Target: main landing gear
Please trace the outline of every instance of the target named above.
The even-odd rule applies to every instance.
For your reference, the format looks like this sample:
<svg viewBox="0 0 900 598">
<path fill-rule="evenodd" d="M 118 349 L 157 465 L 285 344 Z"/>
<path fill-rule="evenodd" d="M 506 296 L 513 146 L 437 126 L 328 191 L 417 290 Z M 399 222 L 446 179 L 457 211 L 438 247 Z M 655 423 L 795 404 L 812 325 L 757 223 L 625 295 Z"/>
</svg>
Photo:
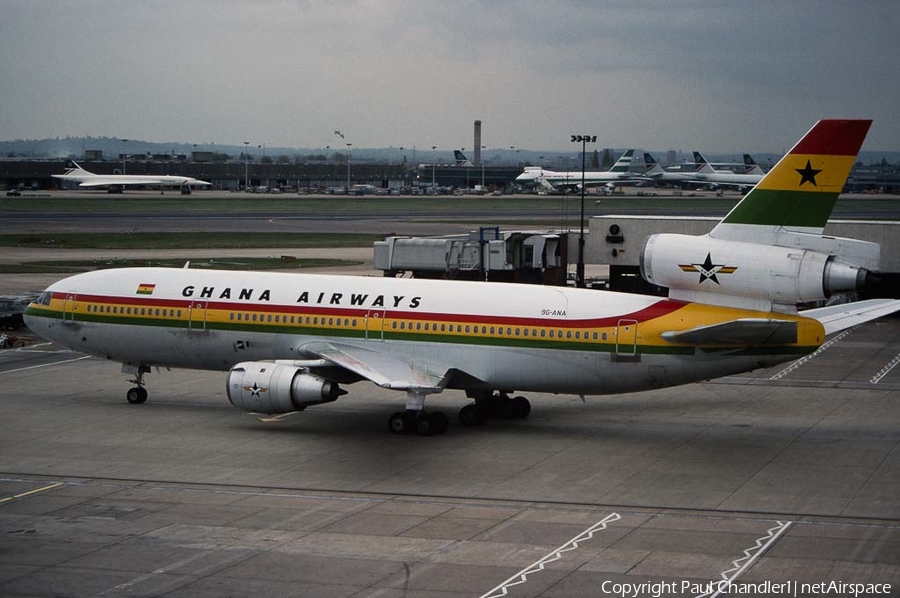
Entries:
<svg viewBox="0 0 900 598">
<path fill-rule="evenodd" d="M 136 366 L 123 365 L 123 372 L 135 374 L 135 379 L 129 380 L 137 386 L 128 390 L 126 394 L 127 401 L 132 404 L 140 404 L 145 402 L 148 397 L 148 392 L 144 386 L 143 376 L 150 371 L 150 367 L 142 365 Z"/>
<path fill-rule="evenodd" d="M 495 393 L 491 391 L 475 393 L 469 393 L 470 397 L 475 399 L 473 403 L 462 408 L 459 412 L 459 420 L 462 426 L 473 426 L 485 423 L 488 419 L 521 419 L 527 417 L 532 409 L 530 403 L 525 397 L 519 396 L 510 398 L 506 392 Z M 449 425 L 448 417 L 441 411 L 424 411 L 424 395 L 410 392 L 407 396 L 407 410 L 392 413 L 389 419 L 389 429 L 396 434 L 408 434 L 415 433 L 424 436 L 446 433 Z"/>
<path fill-rule="evenodd" d="M 443 412 L 439 411 L 433 411 L 429 412 L 423 411 L 407 410 L 393 413 L 389 419 L 389 426 L 391 431 L 396 434 L 402 434 L 417 433 L 422 436 L 431 436 L 437 434 L 442 434 L 446 432 L 449 426 L 449 420 Z"/>
<path fill-rule="evenodd" d="M 459 413 L 459 420 L 462 425 L 468 427 L 483 424 L 489 419 L 524 419 L 530 414 L 531 406 L 527 398 L 520 396 L 510 398 L 505 392 L 497 393 L 485 392 L 474 396 L 475 401 L 461 409 Z"/>
<path fill-rule="evenodd" d="M 396 434 L 402 434 L 417 433 L 422 436 L 428 436 L 445 433 L 449 426 L 449 420 L 443 412 L 437 411 L 425 412 L 424 405 L 426 394 L 422 392 L 417 392 L 410 390 L 407 394 L 406 410 L 402 412 L 396 412 L 389 417 L 389 429 Z"/>
</svg>

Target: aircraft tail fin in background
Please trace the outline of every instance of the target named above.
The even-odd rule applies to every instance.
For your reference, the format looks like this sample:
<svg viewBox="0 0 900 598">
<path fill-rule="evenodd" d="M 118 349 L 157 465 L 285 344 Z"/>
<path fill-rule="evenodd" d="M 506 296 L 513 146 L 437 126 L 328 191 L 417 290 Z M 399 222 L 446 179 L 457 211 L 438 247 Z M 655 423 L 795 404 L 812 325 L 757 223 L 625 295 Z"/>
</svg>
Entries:
<svg viewBox="0 0 900 598">
<path fill-rule="evenodd" d="M 647 152 L 644 152 L 644 161 L 647 167 L 647 168 L 644 174 L 647 175 L 651 175 L 661 173 L 665 171 L 653 157 L 652 155 Z"/>
<path fill-rule="evenodd" d="M 726 239 L 737 237 L 741 240 L 748 240 L 748 227 L 762 227 L 765 231 L 764 238 L 770 238 L 772 228 L 821 235 L 837 199 L 844 185 L 871 124 L 871 120 L 847 120 L 825 119 L 818 122 L 804 136 L 729 213 L 710 233 L 711 238 Z M 735 227 L 743 227 L 735 236 Z"/>
<path fill-rule="evenodd" d="M 466 167 L 469 166 L 473 166 L 473 163 L 464 155 L 462 151 L 458 150 L 454 150 L 454 155 L 456 163 L 456 166 Z"/>
<path fill-rule="evenodd" d="M 633 159 L 635 149 L 627 149 L 611 168 L 609 172 L 628 173 L 630 169 Z"/>
<path fill-rule="evenodd" d="M 765 173 L 761 167 L 754 160 L 751 155 L 747 154 L 743 154 L 743 158 L 744 164 L 746 168 L 746 174 L 753 174 L 764 175 Z"/>
<path fill-rule="evenodd" d="M 88 176 L 92 176 L 93 174 L 82 167 L 76 162 L 72 159 L 71 163 L 74 167 L 69 168 L 65 171 L 64 175 Z"/>
<path fill-rule="evenodd" d="M 710 174 L 715 173 L 715 170 L 705 157 L 698 151 L 694 150 L 692 153 L 694 162 L 697 166 L 696 173 L 703 174 Z"/>
</svg>

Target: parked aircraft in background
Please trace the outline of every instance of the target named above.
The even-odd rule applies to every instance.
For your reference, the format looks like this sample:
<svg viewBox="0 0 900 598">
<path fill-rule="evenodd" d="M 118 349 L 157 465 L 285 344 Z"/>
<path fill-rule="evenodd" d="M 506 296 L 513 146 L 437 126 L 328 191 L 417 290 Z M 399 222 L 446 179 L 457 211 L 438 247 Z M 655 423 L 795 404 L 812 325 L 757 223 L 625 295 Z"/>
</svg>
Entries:
<svg viewBox="0 0 900 598">
<path fill-rule="evenodd" d="M 764 174 L 764 171 L 756 163 L 750 154 L 744 153 L 741 162 L 709 162 L 700 152 L 696 150 L 692 152 L 695 167 L 707 162 L 715 171 L 729 171 L 742 174 L 754 173 L 759 174 Z"/>
<path fill-rule="evenodd" d="M 136 375 L 127 400 L 137 404 L 147 400 L 144 378 L 152 366 L 227 370 L 227 396 L 234 406 L 251 412 L 285 413 L 332 401 L 346 393 L 339 385 L 365 380 L 406 394 L 406 409 L 389 417 L 392 432 L 428 435 L 445 431 L 449 420 L 442 412 L 425 410 L 427 396 L 451 389 L 462 390 L 475 401 L 459 410 L 459 420 L 472 425 L 490 417 L 527 417 L 531 406 L 516 390 L 591 395 L 647 390 L 731 375 L 796 359 L 819 349 L 828 335 L 900 309 L 900 300 L 875 300 L 797 311 L 797 305 L 856 290 L 872 282 L 880 251 L 878 244 L 822 236 L 823 229 L 870 125 L 870 120 L 823 120 L 815 125 L 707 236 L 656 234 L 647 239 L 641 261 L 645 279 L 670 289 L 668 298 L 583 289 L 480 282 L 160 268 L 111 269 L 78 274 L 53 284 L 25 310 L 26 323 L 35 333 L 72 349 L 124 364 L 123 371 Z"/>
<path fill-rule="evenodd" d="M 169 175 L 98 175 L 85 170 L 73 161 L 74 167 L 67 169 L 65 173 L 60 175 L 52 175 L 53 178 L 63 181 L 78 183 L 78 188 L 91 188 L 106 187 L 111 192 L 119 191 L 127 186 L 180 187 L 185 192 L 189 193 L 192 186 L 210 186 L 212 183 L 188 177 Z"/>
<path fill-rule="evenodd" d="M 523 185 L 532 185 L 539 184 L 549 189 L 558 190 L 566 188 L 580 189 L 583 179 L 586 186 L 606 185 L 610 188 L 618 184 L 646 182 L 646 178 L 637 173 L 630 170 L 635 149 L 629 149 L 620 157 L 609 171 L 586 171 L 582 177 L 582 171 L 554 171 L 540 167 L 526 167 L 523 173 L 516 177 L 516 182 Z"/>
<path fill-rule="evenodd" d="M 760 182 L 764 175 L 761 170 L 757 165 L 758 173 L 737 174 L 731 171 L 716 171 L 711 165 L 697 150 L 693 152 L 695 162 L 701 166 L 690 175 L 692 181 L 714 189 L 718 187 L 733 187 L 743 190 L 747 190 Z"/>
<path fill-rule="evenodd" d="M 650 179 L 668 184 L 684 185 L 693 182 L 692 171 L 676 170 L 666 170 L 655 160 L 651 154 L 644 152 L 644 160 L 648 167 L 644 174 L 644 176 Z"/>
</svg>

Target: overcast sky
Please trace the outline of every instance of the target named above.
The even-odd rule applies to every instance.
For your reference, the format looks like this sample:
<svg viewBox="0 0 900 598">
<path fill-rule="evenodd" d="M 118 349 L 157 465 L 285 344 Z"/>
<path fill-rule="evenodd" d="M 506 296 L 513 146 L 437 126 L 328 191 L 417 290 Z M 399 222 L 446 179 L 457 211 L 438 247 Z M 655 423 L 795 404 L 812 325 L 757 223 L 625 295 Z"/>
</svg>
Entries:
<svg viewBox="0 0 900 598">
<path fill-rule="evenodd" d="M 874 118 L 864 150 L 900 150 L 900 3 L 895 0 L 785 2 L 645 2 L 492 0 L 483 2 L 410 0 L 159 0 L 0 0 L 0 139 L 93 135 L 167 142 L 254 144 L 294 147 L 364 147 L 473 148 L 472 121 L 482 119 L 484 146 L 570 150 L 570 133 L 598 134 L 598 147 L 698 148 L 711 152 L 787 150 L 819 117 Z"/>
</svg>

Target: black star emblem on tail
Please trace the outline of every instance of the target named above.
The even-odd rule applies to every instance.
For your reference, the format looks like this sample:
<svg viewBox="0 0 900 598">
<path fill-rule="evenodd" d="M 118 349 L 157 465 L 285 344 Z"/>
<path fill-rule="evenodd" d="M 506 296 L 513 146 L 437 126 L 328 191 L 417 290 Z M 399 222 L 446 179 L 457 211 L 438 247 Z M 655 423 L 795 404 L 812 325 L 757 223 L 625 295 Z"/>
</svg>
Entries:
<svg viewBox="0 0 900 598">
<path fill-rule="evenodd" d="M 806 167 L 802 169 L 795 169 L 797 173 L 801 175 L 801 179 L 798 186 L 801 187 L 804 183 L 808 182 L 817 187 L 815 176 L 823 171 L 820 169 L 812 169 L 810 161 L 808 158 Z"/>
<path fill-rule="evenodd" d="M 717 284 L 720 284 L 715 274 L 722 268 L 722 265 L 714 265 L 712 262 L 710 253 L 708 253 L 705 261 L 701 264 L 692 264 L 696 267 L 700 274 L 699 284 L 708 279 Z"/>
</svg>

